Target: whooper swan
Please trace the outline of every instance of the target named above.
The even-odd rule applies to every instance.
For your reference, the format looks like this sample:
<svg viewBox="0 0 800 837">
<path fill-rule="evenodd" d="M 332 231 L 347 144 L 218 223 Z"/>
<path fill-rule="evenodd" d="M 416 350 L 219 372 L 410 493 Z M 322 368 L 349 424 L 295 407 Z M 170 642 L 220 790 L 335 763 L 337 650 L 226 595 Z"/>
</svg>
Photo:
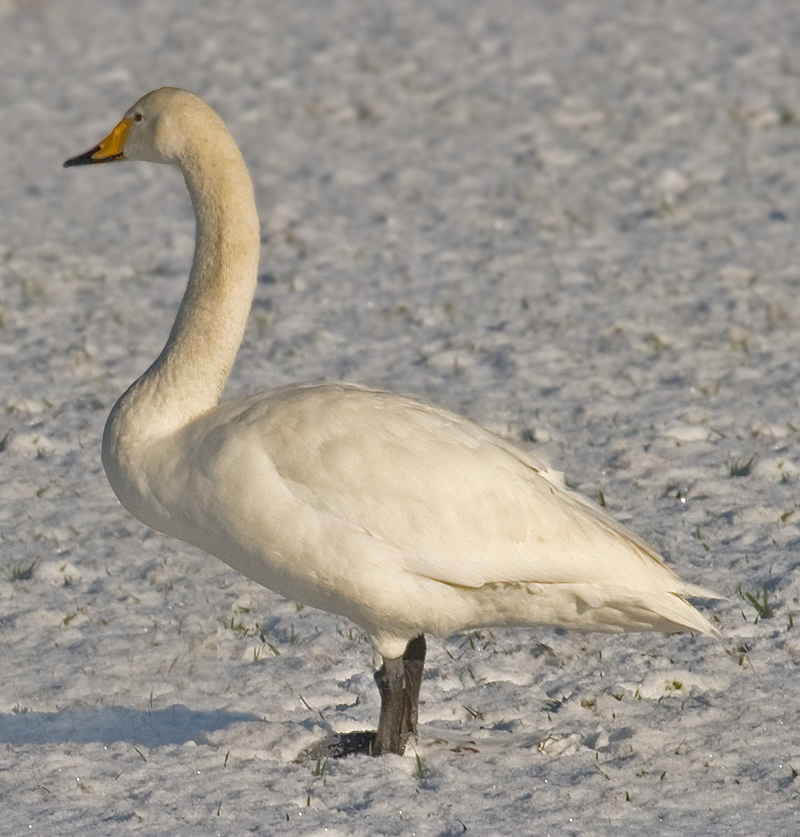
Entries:
<svg viewBox="0 0 800 837">
<path fill-rule="evenodd" d="M 714 627 L 684 599 L 688 596 L 713 597 L 711 591 L 684 582 L 665 565 L 655 550 L 584 498 L 568 490 L 535 458 L 464 418 L 412 398 L 345 383 L 295 384 L 235 401 L 218 401 L 242 339 L 256 285 L 260 238 L 252 185 L 240 151 L 218 115 L 199 97 L 182 89 L 164 88 L 145 95 L 98 146 L 65 162 L 66 167 L 131 159 L 177 165 L 183 173 L 196 215 L 196 248 L 186 291 L 165 348 L 146 372 L 117 400 L 104 429 L 102 460 L 111 485 L 124 507 L 146 525 L 206 550 L 246 576 L 290 599 L 350 618 L 367 633 L 384 662 L 375 676 L 382 700 L 378 730 L 367 738 L 371 753 L 400 753 L 416 731 L 426 632 L 440 636 L 475 627 L 542 624 L 608 632 L 687 629 L 713 635 Z"/>
</svg>

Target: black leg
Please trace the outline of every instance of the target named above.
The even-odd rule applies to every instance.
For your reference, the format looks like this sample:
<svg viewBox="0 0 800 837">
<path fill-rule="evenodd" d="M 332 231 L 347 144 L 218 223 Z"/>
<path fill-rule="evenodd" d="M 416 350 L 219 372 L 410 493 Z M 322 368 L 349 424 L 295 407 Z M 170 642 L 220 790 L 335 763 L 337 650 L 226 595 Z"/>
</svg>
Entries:
<svg viewBox="0 0 800 837">
<path fill-rule="evenodd" d="M 409 642 L 402 657 L 391 660 L 384 659 L 383 666 L 375 673 L 375 679 L 381 695 L 381 708 L 379 724 L 372 749 L 373 755 L 381 755 L 387 753 L 403 754 L 406 744 L 410 738 L 417 736 L 418 702 L 426 651 L 426 642 L 423 634 Z"/>
<path fill-rule="evenodd" d="M 409 739 L 417 736 L 418 702 L 426 652 L 426 641 L 423 634 L 408 643 L 402 657 L 392 660 L 384 659 L 381 669 L 374 674 L 381 696 L 381 708 L 378 732 L 362 731 L 330 735 L 301 753 L 297 761 L 304 762 L 315 759 L 338 758 L 356 754 L 382 755 L 388 753 L 402 754 Z"/>
<path fill-rule="evenodd" d="M 403 730 L 406 735 L 406 742 L 409 737 L 416 739 L 417 735 L 418 715 L 418 704 L 426 654 L 426 641 L 424 635 L 420 635 L 409 642 L 403 656 L 406 679 L 406 692 L 408 700 L 408 711 L 404 718 Z"/>
</svg>

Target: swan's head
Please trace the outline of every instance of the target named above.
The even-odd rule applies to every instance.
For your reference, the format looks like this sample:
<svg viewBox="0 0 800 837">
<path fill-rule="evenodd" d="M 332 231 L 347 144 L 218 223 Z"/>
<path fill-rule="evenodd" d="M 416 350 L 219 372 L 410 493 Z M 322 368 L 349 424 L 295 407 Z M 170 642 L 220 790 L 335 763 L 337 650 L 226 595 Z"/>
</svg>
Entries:
<svg viewBox="0 0 800 837">
<path fill-rule="evenodd" d="M 130 160 L 138 160 L 170 164 L 180 164 L 196 127 L 211 120 L 220 121 L 212 109 L 198 96 L 183 89 L 166 87 L 148 93 L 133 106 L 108 136 L 92 149 L 65 162 L 64 167 Z"/>
</svg>

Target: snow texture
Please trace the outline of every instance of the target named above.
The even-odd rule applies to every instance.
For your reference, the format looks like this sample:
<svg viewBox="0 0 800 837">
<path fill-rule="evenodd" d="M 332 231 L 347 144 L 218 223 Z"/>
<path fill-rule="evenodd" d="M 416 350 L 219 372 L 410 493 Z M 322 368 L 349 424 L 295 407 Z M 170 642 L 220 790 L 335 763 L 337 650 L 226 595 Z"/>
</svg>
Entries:
<svg viewBox="0 0 800 837">
<path fill-rule="evenodd" d="M 547 0 L 411 0 L 389 4 L 355 0 L 129 0 L 0 0 L 0 475 L 0 804 L 3 835 L 605 835 L 783 835 L 797 833 L 800 807 L 800 410 L 800 9 L 795 0 Z M 326 733 L 375 727 L 378 708 L 370 648 L 354 625 L 259 589 L 206 555 L 145 529 L 118 506 L 98 460 L 103 422 L 117 396 L 149 364 L 166 339 L 191 261 L 194 218 L 178 172 L 144 163 L 63 171 L 61 161 L 96 144 L 144 92 L 169 83 L 200 93 L 225 119 L 252 169 L 263 226 L 262 273 L 246 339 L 226 393 L 237 395 L 294 381 L 342 378 L 416 394 L 467 415 L 564 469 L 568 481 L 653 542 L 682 576 L 730 597 L 702 606 L 724 637 L 582 635 L 545 629 L 480 631 L 430 643 L 417 754 L 306 763 L 296 756 Z"/>
</svg>

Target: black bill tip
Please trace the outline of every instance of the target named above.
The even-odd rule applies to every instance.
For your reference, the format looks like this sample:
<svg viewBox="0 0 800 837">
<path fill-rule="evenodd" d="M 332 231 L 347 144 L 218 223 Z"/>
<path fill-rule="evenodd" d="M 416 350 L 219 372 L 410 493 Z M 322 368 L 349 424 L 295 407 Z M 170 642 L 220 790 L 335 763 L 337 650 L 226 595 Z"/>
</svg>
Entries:
<svg viewBox="0 0 800 837">
<path fill-rule="evenodd" d="M 84 153 L 68 159 L 63 163 L 63 167 L 67 168 L 76 166 L 107 163 L 121 160 L 125 157 L 122 152 L 108 156 L 95 159 L 94 155 L 101 151 L 101 146 L 98 145 Z"/>
</svg>

